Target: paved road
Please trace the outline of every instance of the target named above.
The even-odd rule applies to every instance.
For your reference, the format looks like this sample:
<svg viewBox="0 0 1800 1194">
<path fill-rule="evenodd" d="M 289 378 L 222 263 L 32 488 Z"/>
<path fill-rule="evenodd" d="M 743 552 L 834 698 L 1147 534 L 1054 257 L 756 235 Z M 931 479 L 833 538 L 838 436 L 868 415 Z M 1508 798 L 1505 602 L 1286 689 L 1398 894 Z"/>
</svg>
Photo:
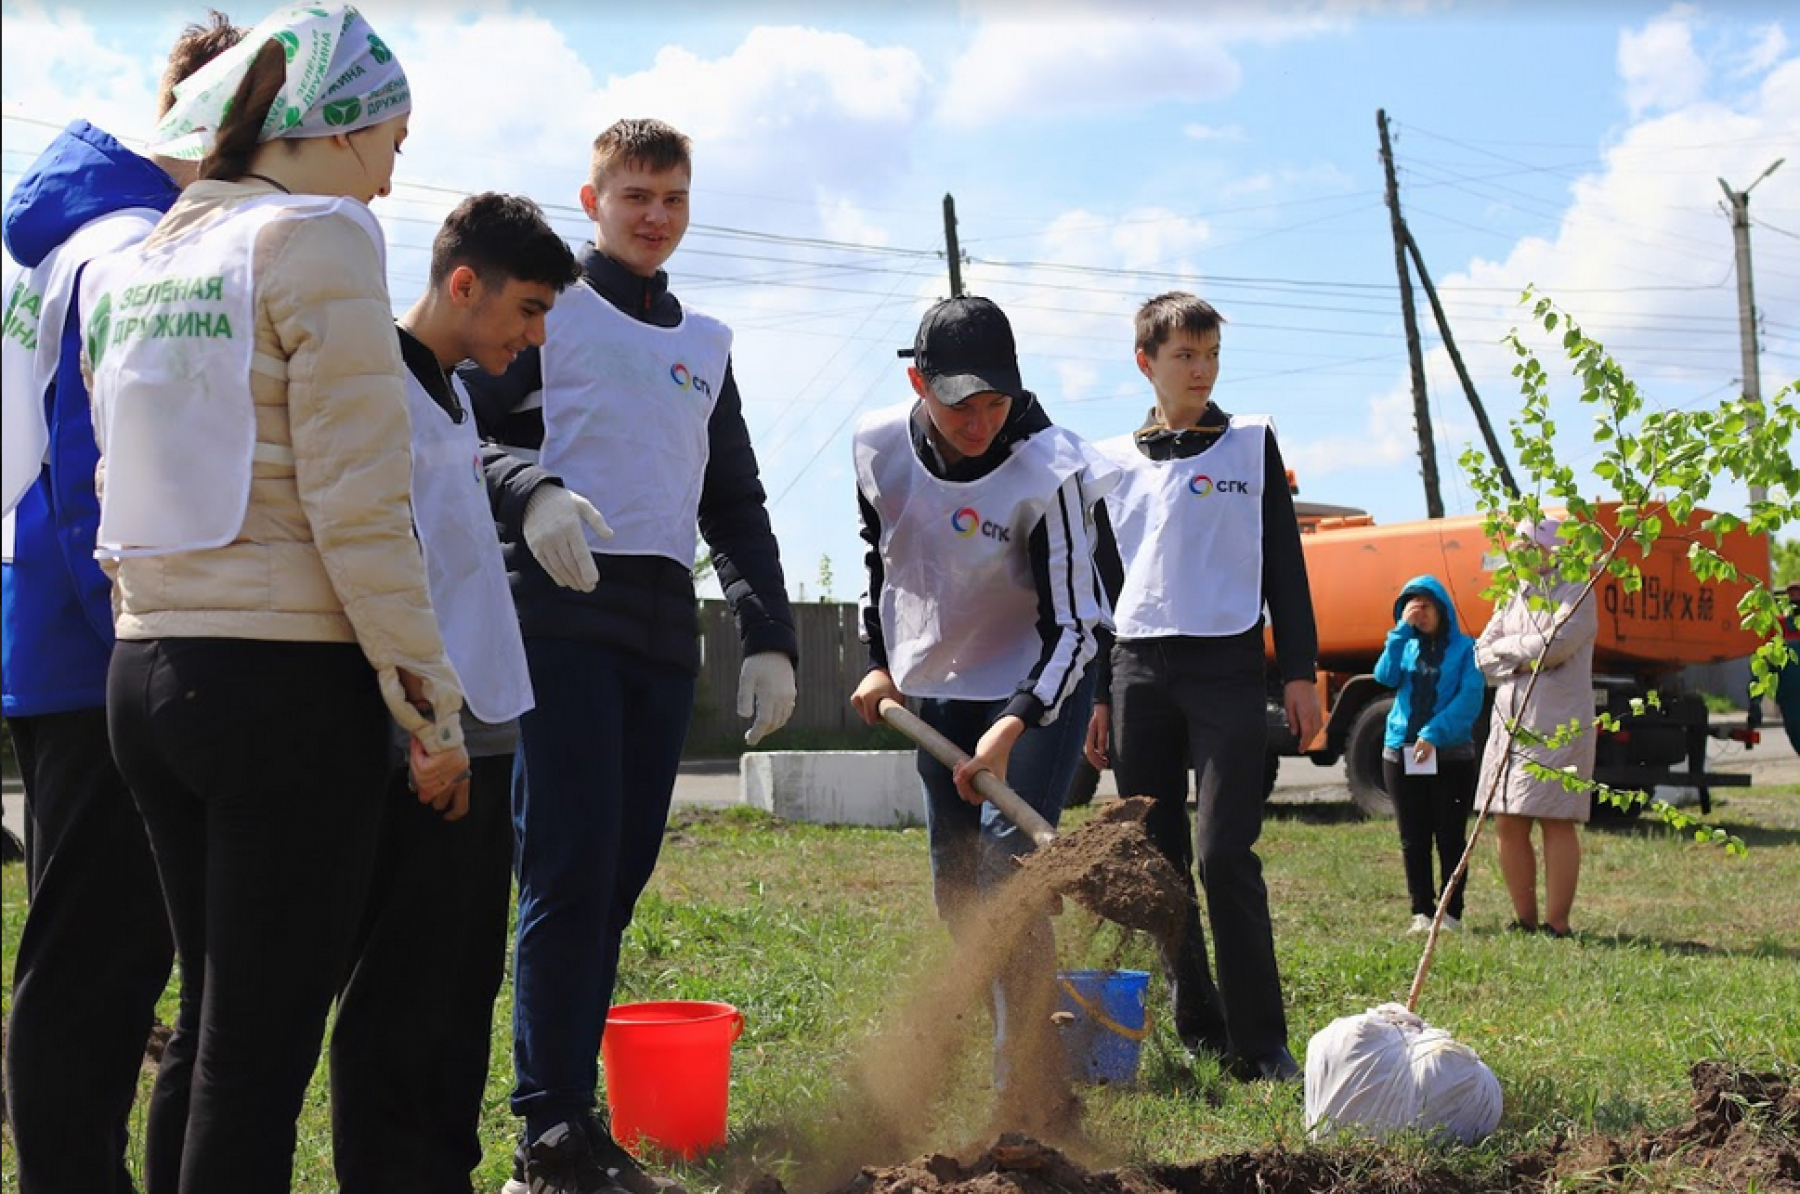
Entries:
<svg viewBox="0 0 1800 1194">
<path fill-rule="evenodd" d="M 1757 785 L 1800 784 L 1800 763 L 1778 722 L 1765 724 L 1761 744 L 1749 750 L 1737 743 L 1716 741 L 1710 744 L 1711 770 L 1749 773 Z M 1342 766 L 1319 767 L 1304 759 L 1283 759 L 1271 801 L 1282 804 L 1324 804 L 1350 801 Z M 737 759 L 692 761 L 682 764 L 675 795 L 678 806 L 726 807 L 740 802 L 740 783 Z M 3 802 L 3 826 L 17 837 L 22 834 L 23 797 L 16 780 L 8 778 L 5 783 Z M 1110 772 L 1103 774 L 1098 795 L 1103 798 L 1117 795 Z M 1659 792 L 1664 799 L 1681 804 L 1678 793 Z"/>
<path fill-rule="evenodd" d="M 1778 722 L 1765 724 L 1761 743 L 1752 750 L 1730 741 L 1715 741 L 1710 744 L 1709 770 L 1749 773 L 1757 785 L 1800 783 L 1800 763 Z M 1279 804 L 1315 804 L 1351 801 L 1342 763 L 1324 768 L 1302 758 L 1284 758 L 1281 764 L 1271 802 Z M 682 766 L 676 789 L 676 801 L 678 805 L 723 806 L 738 803 L 740 790 L 737 760 L 693 761 Z M 1102 776 L 1097 796 L 1107 798 L 1118 795 L 1111 772 Z M 1665 790 L 1658 794 L 1676 804 L 1683 802 L 1679 795 Z"/>
</svg>

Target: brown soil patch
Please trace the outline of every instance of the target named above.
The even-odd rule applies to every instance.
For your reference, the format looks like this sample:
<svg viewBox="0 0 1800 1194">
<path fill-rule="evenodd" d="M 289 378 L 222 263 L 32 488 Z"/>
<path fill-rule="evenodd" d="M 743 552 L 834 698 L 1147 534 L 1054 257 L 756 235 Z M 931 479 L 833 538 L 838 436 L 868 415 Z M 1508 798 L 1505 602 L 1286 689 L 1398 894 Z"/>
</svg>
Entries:
<svg viewBox="0 0 1800 1194">
<path fill-rule="evenodd" d="M 899 1165 L 872 1166 L 806 1189 L 829 1194 L 1498 1194 L 1502 1192 L 1639 1190 L 1800 1192 L 1800 1091 L 1792 1075 L 1748 1072 L 1715 1061 L 1693 1066 L 1693 1120 L 1667 1131 L 1620 1140 L 1608 1137 L 1560 1138 L 1543 1149 L 1513 1156 L 1476 1175 L 1469 1167 L 1387 1155 L 1378 1146 L 1363 1144 L 1293 1151 L 1270 1149 L 1216 1156 L 1188 1164 L 1090 1170 L 1058 1149 L 1021 1134 L 1002 1134 L 991 1147 L 971 1155 L 924 1154 Z M 781 1182 L 765 1173 L 740 1188 L 744 1194 L 788 1194 Z"/>
<path fill-rule="evenodd" d="M 1680 1171 L 1684 1176 L 1683 1189 L 1715 1191 L 1800 1191 L 1800 1089 L 1788 1075 L 1744 1071 L 1706 1060 L 1691 1067 L 1693 1120 L 1657 1134 L 1638 1132 L 1623 1140 L 1591 1136 L 1571 1142 L 1552 1163 L 1551 1174 L 1576 1188 L 1647 1189 L 1657 1171 Z"/>
</svg>

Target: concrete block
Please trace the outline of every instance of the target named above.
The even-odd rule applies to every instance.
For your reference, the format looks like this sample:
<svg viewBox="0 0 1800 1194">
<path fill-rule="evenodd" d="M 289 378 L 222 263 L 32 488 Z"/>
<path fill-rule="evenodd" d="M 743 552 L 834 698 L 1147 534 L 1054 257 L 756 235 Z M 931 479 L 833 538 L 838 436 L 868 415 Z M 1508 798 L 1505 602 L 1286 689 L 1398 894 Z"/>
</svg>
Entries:
<svg viewBox="0 0 1800 1194">
<path fill-rule="evenodd" d="M 923 824 L 923 798 L 912 750 L 888 751 L 808 751 L 747 753 L 741 757 L 741 789 L 744 803 L 788 820 L 821 824 L 867 826 L 888 828 Z"/>
</svg>

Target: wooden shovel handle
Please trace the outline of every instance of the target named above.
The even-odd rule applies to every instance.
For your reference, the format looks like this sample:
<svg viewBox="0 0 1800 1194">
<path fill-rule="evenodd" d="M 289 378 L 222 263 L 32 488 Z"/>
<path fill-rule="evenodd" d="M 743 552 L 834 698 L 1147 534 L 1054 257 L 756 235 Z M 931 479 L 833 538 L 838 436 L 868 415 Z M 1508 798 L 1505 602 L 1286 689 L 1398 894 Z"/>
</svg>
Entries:
<svg viewBox="0 0 1800 1194">
<path fill-rule="evenodd" d="M 1010 822 L 1028 835 L 1039 849 L 1057 840 L 1056 830 L 1021 797 L 990 771 L 982 770 L 975 775 L 974 784 L 977 791 L 995 806 Z M 884 720 L 947 767 L 953 769 L 969 758 L 961 749 L 898 702 L 884 698 L 878 708 Z"/>
</svg>

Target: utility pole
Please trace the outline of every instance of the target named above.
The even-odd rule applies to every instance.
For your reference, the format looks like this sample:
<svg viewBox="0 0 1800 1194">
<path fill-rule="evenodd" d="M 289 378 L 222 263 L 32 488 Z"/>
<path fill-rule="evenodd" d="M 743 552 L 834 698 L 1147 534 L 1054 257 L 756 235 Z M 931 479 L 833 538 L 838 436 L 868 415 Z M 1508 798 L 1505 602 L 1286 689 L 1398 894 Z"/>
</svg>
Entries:
<svg viewBox="0 0 1800 1194">
<path fill-rule="evenodd" d="M 1452 335 L 1449 322 L 1430 278 L 1415 238 L 1403 225 L 1406 246 L 1430 304 L 1446 349 L 1464 389 L 1491 457 L 1507 490 L 1515 497 L 1520 494 L 1496 434 L 1490 422 Z"/>
<path fill-rule="evenodd" d="M 1740 312 L 1740 342 L 1742 362 L 1742 385 L 1744 398 L 1754 406 L 1760 405 L 1761 398 L 1755 308 L 1753 290 L 1748 208 L 1750 191 L 1783 164 L 1783 158 L 1775 161 L 1743 191 L 1734 191 L 1721 177 L 1718 181 L 1728 200 L 1735 247 L 1738 301 Z M 1766 488 L 1752 485 L 1747 494 L 1752 505 L 1766 500 Z M 1749 426 L 1746 433 L 1753 436 L 1760 426 L 1759 419 Z"/>
<path fill-rule="evenodd" d="M 1406 231 L 1400 208 L 1387 120 L 1384 109 L 1378 109 L 1377 116 L 1382 159 L 1386 177 L 1386 197 L 1390 212 L 1395 258 L 1410 365 L 1415 420 L 1428 517 L 1437 520 L 1444 515 L 1427 394 L 1423 360 L 1413 293 L 1406 261 Z"/>
<path fill-rule="evenodd" d="M 961 296 L 964 292 L 961 271 L 961 263 L 953 196 L 947 192 L 944 198 L 944 214 L 945 236 L 951 293 L 951 297 Z"/>
</svg>

